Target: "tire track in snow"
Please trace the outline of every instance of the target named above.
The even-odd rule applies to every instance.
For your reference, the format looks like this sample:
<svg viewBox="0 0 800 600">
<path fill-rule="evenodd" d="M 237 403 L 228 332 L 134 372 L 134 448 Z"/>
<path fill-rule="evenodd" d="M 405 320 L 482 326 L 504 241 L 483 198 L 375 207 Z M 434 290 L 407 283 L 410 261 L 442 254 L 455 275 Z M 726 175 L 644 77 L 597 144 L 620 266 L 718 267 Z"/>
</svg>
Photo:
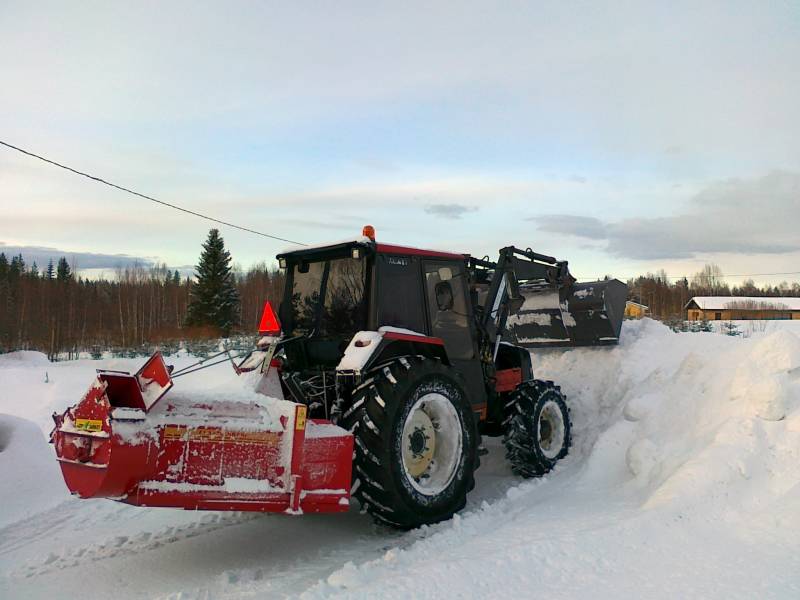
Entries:
<svg viewBox="0 0 800 600">
<path fill-rule="evenodd" d="M 73 501 L 68 500 L 49 510 L 34 515 L 25 519 L 0 528 L 0 556 L 16 551 L 20 548 L 50 535 L 55 531 L 65 526 L 64 520 L 65 510 L 69 508 Z"/>
<path fill-rule="evenodd" d="M 94 563 L 98 561 L 126 555 L 135 555 L 198 536 L 212 533 L 224 528 L 237 525 L 259 517 L 258 513 L 251 514 L 233 513 L 227 514 L 209 513 L 204 515 L 197 521 L 181 525 L 167 526 L 155 532 L 148 531 L 110 536 L 98 542 L 74 547 L 58 552 L 50 552 L 44 558 L 28 564 L 11 572 L 9 578 L 28 578 L 45 574 L 54 571 L 76 567 L 88 562 Z M 41 538 L 53 531 L 45 529 L 36 537 Z"/>
</svg>

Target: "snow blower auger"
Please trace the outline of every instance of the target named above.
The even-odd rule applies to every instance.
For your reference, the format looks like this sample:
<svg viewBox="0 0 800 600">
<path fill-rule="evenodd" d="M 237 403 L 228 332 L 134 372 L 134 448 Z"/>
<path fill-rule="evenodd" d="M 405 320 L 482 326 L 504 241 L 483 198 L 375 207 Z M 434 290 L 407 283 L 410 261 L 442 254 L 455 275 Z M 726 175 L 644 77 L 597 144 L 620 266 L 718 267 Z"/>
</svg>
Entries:
<svg viewBox="0 0 800 600">
<path fill-rule="evenodd" d="M 550 471 L 570 449 L 571 425 L 566 401 L 557 384 L 534 379 L 529 346 L 541 341 L 604 345 L 618 337 L 622 309 L 613 281 L 582 287 L 569 275 L 567 264 L 529 250 L 503 247 L 496 262 L 460 254 L 376 243 L 374 229 L 368 225 L 358 239 L 282 253 L 277 258 L 287 277 L 278 316 L 267 302 L 259 330 L 265 336 L 236 369 L 257 381 L 252 397 L 197 399 L 174 393 L 162 398 L 172 385 L 170 370 L 156 353 L 136 375 L 102 371 L 80 404 L 57 416 L 53 439 L 68 487 L 80 497 L 107 497 L 138 505 L 225 510 L 300 512 L 346 511 L 351 493 L 378 522 L 404 529 L 445 520 L 464 507 L 479 461 L 481 435 L 502 436 L 513 471 L 526 478 Z M 547 329 L 528 331 L 528 324 Z"/>
</svg>

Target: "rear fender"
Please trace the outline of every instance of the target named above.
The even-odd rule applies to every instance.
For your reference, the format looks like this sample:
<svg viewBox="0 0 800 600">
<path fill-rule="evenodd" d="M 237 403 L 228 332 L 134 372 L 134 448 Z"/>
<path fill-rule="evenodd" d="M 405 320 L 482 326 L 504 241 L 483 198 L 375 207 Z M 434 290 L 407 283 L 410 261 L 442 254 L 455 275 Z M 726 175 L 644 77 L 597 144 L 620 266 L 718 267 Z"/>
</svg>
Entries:
<svg viewBox="0 0 800 600">
<path fill-rule="evenodd" d="M 347 348 L 344 356 L 335 369 L 340 372 L 353 372 L 357 374 L 363 373 L 376 365 L 396 357 L 419 355 L 440 360 L 447 365 L 451 364 L 442 339 L 404 330 L 399 331 L 382 327 L 379 331 L 362 331 L 355 334 Z"/>
<path fill-rule="evenodd" d="M 495 363 L 496 369 L 498 371 L 515 368 L 516 369 L 521 369 L 521 380 L 525 381 L 533 379 L 532 363 L 530 353 L 527 349 L 505 342 L 501 342 Z"/>
</svg>

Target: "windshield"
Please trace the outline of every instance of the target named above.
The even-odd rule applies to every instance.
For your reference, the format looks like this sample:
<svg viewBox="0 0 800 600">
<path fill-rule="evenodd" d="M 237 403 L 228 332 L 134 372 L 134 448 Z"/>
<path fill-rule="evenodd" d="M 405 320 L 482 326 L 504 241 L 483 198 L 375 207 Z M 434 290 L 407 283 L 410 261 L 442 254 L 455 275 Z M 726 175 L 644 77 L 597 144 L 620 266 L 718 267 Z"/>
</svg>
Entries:
<svg viewBox="0 0 800 600">
<path fill-rule="evenodd" d="M 301 270 L 301 265 L 297 264 L 293 265 L 292 299 L 292 328 L 294 333 L 313 334 L 317 336 L 335 337 L 348 336 L 366 328 L 366 309 L 364 300 L 365 278 L 364 260 L 349 257 L 309 263 Z"/>
</svg>

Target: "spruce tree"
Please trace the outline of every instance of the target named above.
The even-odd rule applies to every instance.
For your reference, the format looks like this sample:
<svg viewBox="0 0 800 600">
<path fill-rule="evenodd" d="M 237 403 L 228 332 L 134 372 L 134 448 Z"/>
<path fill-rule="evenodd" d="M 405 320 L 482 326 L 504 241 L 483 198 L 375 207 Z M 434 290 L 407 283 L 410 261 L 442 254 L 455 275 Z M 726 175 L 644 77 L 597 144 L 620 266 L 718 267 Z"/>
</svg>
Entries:
<svg viewBox="0 0 800 600">
<path fill-rule="evenodd" d="M 52 258 L 50 258 L 46 269 L 44 275 L 46 279 L 50 280 L 54 279 L 55 275 L 55 269 L 54 264 Z"/>
<path fill-rule="evenodd" d="M 9 264 L 6 256 L 4 253 L 0 253 L 0 280 L 7 278 L 9 270 Z"/>
<path fill-rule="evenodd" d="M 217 229 L 211 229 L 196 267 L 196 280 L 191 288 L 190 302 L 187 312 L 186 324 L 190 326 L 212 326 L 220 329 L 224 335 L 228 335 L 231 330 L 239 322 L 239 299 L 230 265 L 231 258 L 224 246 L 224 241 Z"/>
<path fill-rule="evenodd" d="M 34 279 L 38 278 L 39 276 L 39 270 L 36 261 L 34 261 L 31 268 L 29 272 L 29 276 Z"/>
<path fill-rule="evenodd" d="M 61 257 L 58 262 L 56 273 L 56 279 L 60 281 L 65 281 L 71 278 L 71 270 L 69 265 L 65 257 Z"/>
<path fill-rule="evenodd" d="M 8 276 L 10 281 L 16 282 L 19 278 L 25 271 L 25 264 L 24 260 L 21 254 L 12 258 L 9 269 Z"/>
</svg>

